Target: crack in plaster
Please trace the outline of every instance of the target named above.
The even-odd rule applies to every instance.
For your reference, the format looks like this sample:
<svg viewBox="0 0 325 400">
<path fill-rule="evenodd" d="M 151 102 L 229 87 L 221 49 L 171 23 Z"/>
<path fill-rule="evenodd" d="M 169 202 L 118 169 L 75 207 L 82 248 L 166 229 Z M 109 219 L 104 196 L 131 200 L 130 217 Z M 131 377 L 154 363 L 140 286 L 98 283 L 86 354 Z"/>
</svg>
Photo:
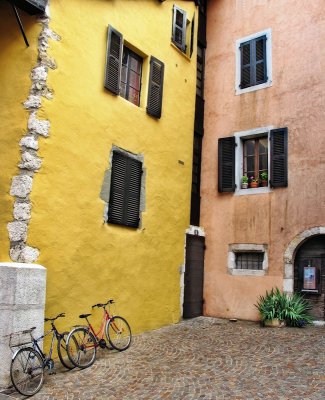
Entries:
<svg viewBox="0 0 325 400">
<path fill-rule="evenodd" d="M 20 140 L 19 145 L 21 149 L 21 158 L 18 166 L 20 170 L 18 175 L 13 177 L 10 191 L 10 195 L 15 197 L 13 212 L 13 221 L 8 223 L 7 227 L 10 243 L 10 258 L 16 262 L 31 263 L 36 261 L 40 253 L 38 249 L 27 245 L 28 231 L 28 227 L 31 217 L 32 205 L 29 196 L 32 190 L 33 178 L 35 173 L 41 168 L 42 160 L 36 155 L 39 148 L 38 141 L 39 137 L 48 137 L 50 132 L 50 121 L 37 118 L 37 113 L 42 104 L 42 96 L 49 100 L 53 99 L 53 90 L 47 86 L 48 70 L 57 68 L 56 61 L 49 57 L 47 51 L 49 47 L 49 39 L 56 41 L 60 41 L 60 36 L 53 32 L 49 27 L 50 18 L 48 8 L 46 13 L 38 18 L 38 22 L 42 23 L 42 29 L 38 38 L 38 55 L 37 66 L 32 69 L 30 76 L 32 82 L 29 94 L 27 100 L 23 103 L 23 107 L 30 113 L 27 125 L 27 131 L 24 137 Z"/>
</svg>

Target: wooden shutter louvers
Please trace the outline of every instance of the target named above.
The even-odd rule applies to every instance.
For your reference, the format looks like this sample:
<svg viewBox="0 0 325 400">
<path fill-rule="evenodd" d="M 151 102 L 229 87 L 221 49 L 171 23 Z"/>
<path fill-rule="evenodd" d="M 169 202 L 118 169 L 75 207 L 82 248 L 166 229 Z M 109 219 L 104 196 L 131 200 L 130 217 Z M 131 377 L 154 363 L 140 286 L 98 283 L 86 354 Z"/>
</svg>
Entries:
<svg viewBox="0 0 325 400">
<path fill-rule="evenodd" d="M 112 167 L 111 184 L 108 217 L 108 222 L 115 224 L 123 225 L 131 227 L 139 227 L 139 222 L 140 194 L 141 188 L 142 164 L 141 162 L 125 155 L 119 152 L 113 152 Z"/>
<path fill-rule="evenodd" d="M 147 111 L 148 114 L 154 117 L 159 118 L 161 117 L 162 107 L 163 86 L 164 74 L 164 63 L 154 57 L 151 57 L 150 62 L 150 71 L 148 92 Z"/>
<path fill-rule="evenodd" d="M 271 176 L 270 183 L 272 187 L 288 187 L 288 128 L 281 128 L 279 129 L 275 129 L 270 131 L 271 151 Z"/>
<path fill-rule="evenodd" d="M 105 83 L 105 88 L 117 95 L 119 94 L 122 57 L 123 38 L 122 34 L 117 31 L 110 26 L 109 25 L 108 34 L 107 53 L 106 60 Z"/>
<path fill-rule="evenodd" d="M 172 40 L 174 44 L 184 52 L 186 51 L 186 12 L 175 5 L 173 8 L 173 23 Z"/>
<path fill-rule="evenodd" d="M 234 192 L 236 187 L 235 184 L 235 137 L 228 137 L 226 138 L 220 138 L 218 141 L 218 192 Z"/>
<path fill-rule="evenodd" d="M 261 84 L 267 81 L 266 56 L 266 35 L 251 40 L 247 42 L 241 43 L 240 47 L 241 55 L 241 82 L 240 87 L 241 89 Z"/>
</svg>

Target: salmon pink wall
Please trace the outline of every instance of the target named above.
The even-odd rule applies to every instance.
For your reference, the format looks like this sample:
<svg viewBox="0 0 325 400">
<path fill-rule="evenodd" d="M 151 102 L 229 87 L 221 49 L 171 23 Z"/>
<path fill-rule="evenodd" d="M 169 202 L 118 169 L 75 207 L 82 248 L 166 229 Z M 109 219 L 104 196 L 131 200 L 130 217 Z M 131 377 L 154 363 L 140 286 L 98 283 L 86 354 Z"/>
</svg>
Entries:
<svg viewBox="0 0 325 400">
<path fill-rule="evenodd" d="M 325 29 L 325 9 L 323 0 L 279 0 L 275 1 L 261 0 L 219 0 L 208 2 L 206 69 L 205 74 L 205 134 L 203 142 L 203 153 L 201 195 L 201 224 L 206 232 L 205 277 L 204 291 L 206 315 L 247 319 L 258 319 L 254 305 L 258 295 L 274 286 L 283 287 L 284 253 L 288 245 L 297 234 L 311 228 L 325 225 L 325 191 L 324 187 L 325 125 L 325 49 L 324 45 Z M 235 132 L 250 130 L 267 126 L 277 128 L 288 127 L 288 187 L 275 189 L 267 193 L 239 196 L 232 193 L 218 193 L 218 138 L 233 136 Z M 272 32 L 272 87 L 239 95 L 235 95 L 236 53 L 236 40 L 270 28 Z M 232 276 L 227 271 L 228 245 L 235 243 L 268 244 L 269 269 L 265 276 Z"/>
</svg>

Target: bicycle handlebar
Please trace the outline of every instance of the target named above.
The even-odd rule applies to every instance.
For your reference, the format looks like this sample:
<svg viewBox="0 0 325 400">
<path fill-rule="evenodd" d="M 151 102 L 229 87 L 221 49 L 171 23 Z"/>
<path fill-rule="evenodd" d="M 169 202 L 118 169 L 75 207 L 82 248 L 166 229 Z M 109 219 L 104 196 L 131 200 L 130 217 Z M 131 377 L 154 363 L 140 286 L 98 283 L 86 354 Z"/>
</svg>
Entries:
<svg viewBox="0 0 325 400">
<path fill-rule="evenodd" d="M 45 322 L 52 321 L 52 322 L 57 319 L 61 317 L 65 317 L 65 313 L 61 313 L 56 316 L 57 317 L 51 318 L 45 318 L 44 320 Z"/>
<path fill-rule="evenodd" d="M 107 303 L 104 304 L 100 303 L 93 305 L 92 308 L 99 307 L 97 308 L 104 307 L 109 304 L 113 304 L 114 302 L 114 300 L 113 299 L 109 299 L 107 302 Z"/>
</svg>

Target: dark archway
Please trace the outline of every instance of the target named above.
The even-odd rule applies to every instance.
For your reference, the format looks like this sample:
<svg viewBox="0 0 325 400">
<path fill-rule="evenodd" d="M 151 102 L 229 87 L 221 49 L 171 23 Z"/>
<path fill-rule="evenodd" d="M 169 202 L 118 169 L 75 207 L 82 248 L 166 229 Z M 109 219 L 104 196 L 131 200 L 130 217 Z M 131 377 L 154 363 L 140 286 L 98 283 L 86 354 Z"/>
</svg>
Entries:
<svg viewBox="0 0 325 400">
<path fill-rule="evenodd" d="M 297 250 L 294 262 L 294 292 L 302 293 L 306 299 L 310 300 L 313 306 L 311 313 L 316 320 L 325 320 L 325 235 L 317 235 L 309 238 L 303 242 Z"/>
</svg>

